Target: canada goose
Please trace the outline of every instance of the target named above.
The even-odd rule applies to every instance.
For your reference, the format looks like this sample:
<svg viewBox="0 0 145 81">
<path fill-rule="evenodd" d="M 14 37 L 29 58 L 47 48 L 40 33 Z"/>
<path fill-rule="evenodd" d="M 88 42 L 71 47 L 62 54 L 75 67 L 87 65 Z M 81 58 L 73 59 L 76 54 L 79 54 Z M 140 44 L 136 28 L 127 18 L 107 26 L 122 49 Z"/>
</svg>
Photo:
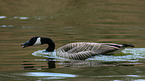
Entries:
<svg viewBox="0 0 145 81">
<path fill-rule="evenodd" d="M 113 54 L 118 53 L 122 50 L 127 47 L 135 47 L 132 45 L 127 44 L 123 44 L 107 43 L 99 43 L 83 42 L 78 42 L 74 43 L 70 43 L 61 47 L 56 50 L 56 55 L 62 57 L 72 59 L 79 60 L 83 60 L 96 55 L 101 54 Z M 23 48 L 30 46 L 38 45 L 47 44 L 48 44 L 48 49 L 47 47 L 46 51 L 51 52 L 53 52 L 55 49 L 55 43 L 50 38 L 40 37 L 32 37 L 30 40 L 25 43 L 21 44 Z"/>
</svg>

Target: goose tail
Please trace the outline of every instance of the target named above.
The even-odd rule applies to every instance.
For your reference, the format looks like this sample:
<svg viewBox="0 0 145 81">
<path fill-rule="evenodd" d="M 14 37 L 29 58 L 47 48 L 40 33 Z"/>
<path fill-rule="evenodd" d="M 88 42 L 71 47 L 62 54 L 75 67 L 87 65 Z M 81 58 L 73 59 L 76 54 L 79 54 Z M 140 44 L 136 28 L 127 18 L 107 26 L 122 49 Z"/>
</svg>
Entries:
<svg viewBox="0 0 145 81">
<path fill-rule="evenodd" d="M 123 47 L 136 47 L 134 45 L 130 44 L 123 44 Z"/>
</svg>

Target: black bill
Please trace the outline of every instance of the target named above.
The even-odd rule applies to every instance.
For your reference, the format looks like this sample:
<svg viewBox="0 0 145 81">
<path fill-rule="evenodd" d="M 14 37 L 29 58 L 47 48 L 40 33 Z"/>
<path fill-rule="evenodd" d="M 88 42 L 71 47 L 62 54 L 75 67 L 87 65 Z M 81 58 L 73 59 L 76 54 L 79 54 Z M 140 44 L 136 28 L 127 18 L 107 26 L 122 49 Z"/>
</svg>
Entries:
<svg viewBox="0 0 145 81">
<path fill-rule="evenodd" d="M 24 48 L 30 46 L 29 41 L 28 41 L 25 43 L 24 43 L 20 45 Z"/>
</svg>

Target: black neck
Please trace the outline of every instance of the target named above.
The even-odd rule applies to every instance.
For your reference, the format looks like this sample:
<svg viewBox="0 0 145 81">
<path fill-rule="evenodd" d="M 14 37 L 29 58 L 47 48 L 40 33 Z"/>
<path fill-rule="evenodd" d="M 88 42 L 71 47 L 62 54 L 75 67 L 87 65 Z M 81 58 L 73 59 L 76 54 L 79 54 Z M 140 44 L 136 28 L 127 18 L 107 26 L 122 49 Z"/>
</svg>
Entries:
<svg viewBox="0 0 145 81">
<path fill-rule="evenodd" d="M 48 49 L 47 47 L 46 51 L 53 52 L 55 48 L 55 43 L 49 38 L 42 38 L 41 40 L 42 44 L 48 44 Z"/>
</svg>

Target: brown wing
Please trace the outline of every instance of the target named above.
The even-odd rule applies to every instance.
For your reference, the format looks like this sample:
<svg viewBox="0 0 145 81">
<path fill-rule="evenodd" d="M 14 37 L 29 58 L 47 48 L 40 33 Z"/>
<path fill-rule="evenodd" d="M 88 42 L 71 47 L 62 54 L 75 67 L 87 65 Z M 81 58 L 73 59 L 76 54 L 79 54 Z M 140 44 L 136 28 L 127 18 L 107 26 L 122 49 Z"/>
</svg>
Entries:
<svg viewBox="0 0 145 81">
<path fill-rule="evenodd" d="M 86 59 L 95 55 L 100 54 L 112 54 L 119 50 L 122 46 L 123 45 L 111 43 L 71 43 L 69 44 L 68 44 L 58 49 L 58 51 L 57 55 L 63 57 L 71 59 L 81 60 Z"/>
</svg>

